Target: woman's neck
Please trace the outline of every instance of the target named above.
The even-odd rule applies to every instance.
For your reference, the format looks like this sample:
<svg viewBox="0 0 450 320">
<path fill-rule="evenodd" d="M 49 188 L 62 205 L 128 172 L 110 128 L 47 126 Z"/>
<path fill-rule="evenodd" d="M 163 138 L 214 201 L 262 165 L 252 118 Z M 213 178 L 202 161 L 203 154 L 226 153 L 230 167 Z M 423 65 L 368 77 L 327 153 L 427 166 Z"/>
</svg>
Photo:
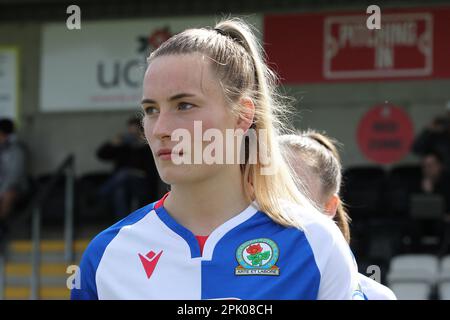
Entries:
<svg viewBox="0 0 450 320">
<path fill-rule="evenodd" d="M 192 232 L 197 235 L 209 235 L 212 231 L 225 222 L 240 213 L 249 206 L 250 202 L 246 199 L 240 172 L 224 172 L 204 181 L 188 184 L 180 184 L 172 185 L 170 193 L 164 202 L 164 206 L 174 219 Z"/>
</svg>

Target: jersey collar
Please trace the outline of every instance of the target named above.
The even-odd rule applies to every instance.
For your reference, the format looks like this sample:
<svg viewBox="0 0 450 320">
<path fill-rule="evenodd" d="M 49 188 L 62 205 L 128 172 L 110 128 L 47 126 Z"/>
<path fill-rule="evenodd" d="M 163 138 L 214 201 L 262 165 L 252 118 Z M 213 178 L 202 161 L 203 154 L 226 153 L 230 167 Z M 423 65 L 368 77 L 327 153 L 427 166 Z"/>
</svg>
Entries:
<svg viewBox="0 0 450 320">
<path fill-rule="evenodd" d="M 213 252 L 216 245 L 223 236 L 236 227 L 252 217 L 252 216 L 258 212 L 258 207 L 256 202 L 251 203 L 247 208 L 215 229 L 208 237 L 204 245 L 202 256 L 198 241 L 193 233 L 175 220 L 166 210 L 163 205 L 165 199 L 169 193 L 166 193 L 162 199 L 161 199 L 155 204 L 154 209 L 157 215 L 164 224 L 175 233 L 186 241 L 190 248 L 191 254 L 191 258 L 201 258 L 201 260 L 208 261 L 212 260 Z"/>
</svg>

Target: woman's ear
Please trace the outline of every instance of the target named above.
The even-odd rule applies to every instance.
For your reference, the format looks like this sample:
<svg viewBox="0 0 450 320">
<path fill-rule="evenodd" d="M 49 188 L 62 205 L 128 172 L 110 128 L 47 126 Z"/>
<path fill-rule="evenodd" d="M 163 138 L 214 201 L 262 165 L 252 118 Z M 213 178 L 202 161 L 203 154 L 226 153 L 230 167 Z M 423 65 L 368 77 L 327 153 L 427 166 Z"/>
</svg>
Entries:
<svg viewBox="0 0 450 320">
<path fill-rule="evenodd" d="M 336 214 L 338 205 L 339 205 L 340 200 L 338 195 L 337 194 L 333 194 L 329 199 L 325 205 L 324 211 L 325 209 L 325 214 L 332 218 L 334 218 Z"/>
<path fill-rule="evenodd" d="M 236 129 L 241 129 L 246 133 L 247 131 L 251 126 L 253 122 L 255 113 L 255 106 L 252 100 L 252 99 L 245 97 L 247 98 L 241 98 L 239 102 L 239 103 L 242 107 L 242 111 L 238 119 Z"/>
</svg>

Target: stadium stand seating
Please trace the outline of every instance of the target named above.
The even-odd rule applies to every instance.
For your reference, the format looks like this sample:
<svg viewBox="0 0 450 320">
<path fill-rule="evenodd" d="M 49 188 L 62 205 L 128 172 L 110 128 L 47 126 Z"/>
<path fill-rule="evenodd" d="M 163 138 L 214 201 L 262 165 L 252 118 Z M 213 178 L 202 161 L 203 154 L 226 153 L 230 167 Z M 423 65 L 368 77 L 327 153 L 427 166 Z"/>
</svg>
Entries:
<svg viewBox="0 0 450 320">
<path fill-rule="evenodd" d="M 420 300 L 437 298 L 446 300 L 450 298 L 450 256 L 443 257 L 441 260 L 437 255 L 423 254 L 409 254 L 407 255 L 401 255 L 394 257 L 391 261 L 390 270 L 388 276 L 388 284 L 400 300 Z"/>
</svg>

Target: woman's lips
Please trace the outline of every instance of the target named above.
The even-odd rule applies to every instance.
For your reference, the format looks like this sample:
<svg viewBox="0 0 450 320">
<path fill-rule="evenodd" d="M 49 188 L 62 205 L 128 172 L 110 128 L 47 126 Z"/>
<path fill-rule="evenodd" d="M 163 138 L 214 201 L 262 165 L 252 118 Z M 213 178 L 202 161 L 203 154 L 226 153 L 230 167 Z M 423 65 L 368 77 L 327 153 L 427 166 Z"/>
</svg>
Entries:
<svg viewBox="0 0 450 320">
<path fill-rule="evenodd" d="M 183 152 L 181 151 L 177 154 L 171 151 L 161 151 L 159 152 L 158 153 L 158 158 L 162 160 L 170 160 L 175 156 L 177 156 L 181 157 L 183 154 Z"/>
<path fill-rule="evenodd" d="M 163 153 L 158 156 L 158 157 L 163 160 L 171 160 L 172 156 L 172 153 Z"/>
</svg>

